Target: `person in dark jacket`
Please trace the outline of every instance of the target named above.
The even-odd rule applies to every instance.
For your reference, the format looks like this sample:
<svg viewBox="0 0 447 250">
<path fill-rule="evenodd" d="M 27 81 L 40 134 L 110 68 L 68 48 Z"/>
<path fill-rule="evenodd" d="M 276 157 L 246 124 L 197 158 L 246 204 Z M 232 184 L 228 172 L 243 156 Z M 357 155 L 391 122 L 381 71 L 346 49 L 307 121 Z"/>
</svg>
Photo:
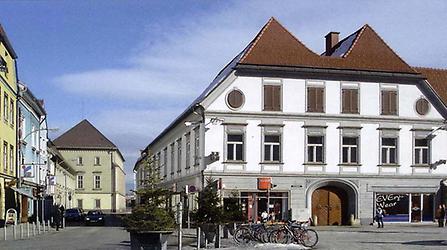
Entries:
<svg viewBox="0 0 447 250">
<path fill-rule="evenodd" d="M 63 222 L 64 214 L 64 210 L 65 210 L 63 205 L 61 204 L 58 208 L 58 209 L 60 213 L 60 217 L 59 224 L 60 222 L 60 227 L 63 228 Z"/>
<path fill-rule="evenodd" d="M 440 204 L 437 211 L 438 226 L 440 227 L 444 227 L 445 221 L 445 217 L 446 213 L 445 208 L 445 204 Z"/>
<path fill-rule="evenodd" d="M 54 221 L 56 227 L 56 231 L 59 231 L 60 223 L 61 216 L 59 206 L 56 204 L 54 207 L 55 212 Z"/>
</svg>

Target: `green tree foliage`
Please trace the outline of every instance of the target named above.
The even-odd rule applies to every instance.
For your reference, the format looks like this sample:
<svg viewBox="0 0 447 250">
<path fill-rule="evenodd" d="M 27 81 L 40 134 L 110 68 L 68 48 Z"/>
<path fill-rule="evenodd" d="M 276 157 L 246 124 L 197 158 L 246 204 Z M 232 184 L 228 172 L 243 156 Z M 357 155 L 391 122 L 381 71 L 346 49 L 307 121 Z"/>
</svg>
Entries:
<svg viewBox="0 0 447 250">
<path fill-rule="evenodd" d="M 217 192 L 217 183 L 211 179 L 207 179 L 207 186 L 203 190 L 199 192 L 198 203 L 198 209 L 193 212 L 192 216 L 195 221 L 200 224 L 211 223 L 215 224 L 220 223 L 224 220 L 223 211 L 222 207 L 220 203 L 220 198 Z"/>
<path fill-rule="evenodd" d="M 173 211 L 167 207 L 169 197 L 171 196 L 171 192 L 168 190 L 160 187 L 159 169 L 156 169 L 154 162 L 148 159 L 147 158 L 141 162 L 142 166 L 145 170 L 145 177 L 143 181 L 143 187 L 136 191 L 136 193 L 140 199 L 140 203 L 133 208 L 132 214 L 124 219 L 128 229 L 132 230 L 151 231 L 172 231 L 175 227 L 175 219 Z"/>
<path fill-rule="evenodd" d="M 230 197 L 226 198 L 224 201 L 224 220 L 227 222 L 241 222 L 246 220 L 245 216 L 243 215 L 242 206 L 237 192 L 233 192 Z"/>
</svg>

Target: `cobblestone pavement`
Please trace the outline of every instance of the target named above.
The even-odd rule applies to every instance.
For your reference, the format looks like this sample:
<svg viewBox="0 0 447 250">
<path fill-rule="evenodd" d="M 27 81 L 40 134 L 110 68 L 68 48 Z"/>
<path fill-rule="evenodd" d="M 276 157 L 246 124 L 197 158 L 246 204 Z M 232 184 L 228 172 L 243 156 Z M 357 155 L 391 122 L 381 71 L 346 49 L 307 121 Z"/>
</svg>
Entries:
<svg viewBox="0 0 447 250">
<path fill-rule="evenodd" d="M 320 227 L 314 228 L 318 231 L 320 240 L 315 249 L 329 249 L 354 250 L 363 249 L 367 250 L 372 249 L 447 249 L 447 245 L 442 243 L 447 239 L 447 228 L 438 228 L 435 224 L 405 225 L 385 225 L 385 228 L 379 229 L 370 226 L 356 227 Z M 74 249 L 130 249 L 129 234 L 123 228 L 117 227 L 69 227 L 58 232 L 52 232 L 39 235 L 29 239 L 0 241 L 0 249 L 61 249 L 65 250 Z M 242 249 L 305 249 L 301 246 L 291 245 L 287 246 L 275 245 L 270 244 L 262 245 L 236 246 L 231 239 L 222 239 L 222 247 L 233 250 Z M 183 249 L 195 249 L 196 245 L 195 230 L 184 229 L 183 245 Z M 177 249 L 177 239 L 175 233 L 169 238 L 168 249 Z"/>
</svg>

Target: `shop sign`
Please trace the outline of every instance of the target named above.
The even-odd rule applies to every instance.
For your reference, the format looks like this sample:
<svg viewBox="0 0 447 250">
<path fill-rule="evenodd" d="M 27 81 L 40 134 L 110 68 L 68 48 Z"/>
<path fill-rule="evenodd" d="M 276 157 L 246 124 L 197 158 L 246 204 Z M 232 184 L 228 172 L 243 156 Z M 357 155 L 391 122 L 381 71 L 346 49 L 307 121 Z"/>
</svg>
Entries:
<svg viewBox="0 0 447 250">
<path fill-rule="evenodd" d="M 376 206 L 384 209 L 389 208 L 395 207 L 404 197 L 407 197 L 405 195 L 399 194 L 380 194 L 376 195 Z"/>
<path fill-rule="evenodd" d="M 56 176 L 52 175 L 49 175 L 48 178 L 49 185 L 54 186 L 56 185 Z"/>
<path fill-rule="evenodd" d="M 33 172 L 33 166 L 31 165 L 24 165 L 23 167 L 22 165 L 23 171 L 23 177 L 29 178 L 33 178 L 34 177 Z"/>
<path fill-rule="evenodd" d="M 5 225 L 8 224 L 16 225 L 17 223 L 17 211 L 15 209 L 11 208 L 6 211 L 6 216 Z"/>
<path fill-rule="evenodd" d="M 258 189 L 261 190 L 269 190 L 271 187 L 271 177 L 259 177 L 258 180 Z"/>
</svg>

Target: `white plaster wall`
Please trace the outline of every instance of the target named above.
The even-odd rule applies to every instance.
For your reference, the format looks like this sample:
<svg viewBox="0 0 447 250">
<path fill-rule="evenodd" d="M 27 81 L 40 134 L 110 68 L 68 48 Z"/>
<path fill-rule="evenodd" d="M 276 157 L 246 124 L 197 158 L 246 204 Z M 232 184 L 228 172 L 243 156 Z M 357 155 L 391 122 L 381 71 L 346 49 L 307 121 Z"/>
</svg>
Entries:
<svg viewBox="0 0 447 250">
<path fill-rule="evenodd" d="M 258 120 L 248 120 L 248 124 L 246 130 L 246 136 L 247 140 L 246 149 L 246 159 L 247 163 L 246 168 L 247 171 L 252 171 L 259 172 L 261 169 L 259 164 L 261 160 L 261 127 L 257 126 L 262 122 Z"/>
<path fill-rule="evenodd" d="M 424 96 L 417 86 L 413 85 L 407 85 L 401 84 L 403 85 L 399 85 L 399 116 L 403 117 L 418 118 L 426 119 L 429 118 L 442 119 L 442 117 L 430 103 L 430 108 L 427 115 L 421 116 L 416 112 L 415 107 L 415 102 L 420 98 Z"/>
<path fill-rule="evenodd" d="M 360 169 L 360 173 L 371 174 L 377 174 L 378 170 L 377 165 L 379 161 L 379 133 L 377 129 L 379 125 L 375 124 L 362 124 L 361 134 L 360 139 L 360 161 L 362 165 Z"/>
<path fill-rule="evenodd" d="M 341 110 L 340 101 L 341 96 L 340 89 L 340 82 L 338 81 L 326 81 L 325 84 L 326 87 L 325 92 L 326 100 L 325 105 L 325 109 L 327 114 L 340 114 L 340 108 Z"/>
<path fill-rule="evenodd" d="M 283 82 L 283 112 L 293 112 L 304 113 L 306 108 L 305 104 L 306 102 L 306 96 L 302 94 L 306 92 L 306 85 L 305 80 L 299 79 L 284 79 Z"/>
<path fill-rule="evenodd" d="M 326 172 L 333 173 L 338 173 L 339 171 L 339 165 L 338 167 L 340 156 L 339 158 L 340 153 L 339 144 L 340 138 L 339 129 L 337 129 L 338 125 L 338 123 L 327 123 L 326 135 L 325 142 L 326 147 L 325 158 L 326 158 L 325 162 L 327 163 L 326 168 Z"/>
<path fill-rule="evenodd" d="M 411 130 L 412 126 L 408 125 L 401 125 L 400 128 L 399 134 L 398 149 L 399 153 L 398 162 L 400 164 L 399 171 L 400 174 L 411 174 L 412 170 L 411 166 L 413 163 L 413 134 Z"/>
<path fill-rule="evenodd" d="M 304 173 L 304 168 L 302 164 L 304 161 L 304 149 L 302 145 L 304 144 L 304 130 L 302 127 L 304 122 L 286 121 L 283 128 L 283 159 L 284 163 L 283 170 L 285 172 L 297 172 Z"/>
<path fill-rule="evenodd" d="M 360 111 L 361 115 L 372 116 L 376 116 L 380 114 L 380 85 L 377 83 L 360 83 Z"/>
<path fill-rule="evenodd" d="M 207 127 L 205 145 L 205 156 L 210 155 L 212 151 L 213 152 L 219 152 L 219 156 L 220 156 L 219 162 L 225 161 L 224 148 L 224 126 L 222 125 L 217 125 L 209 124 Z M 217 162 L 214 163 L 207 166 L 207 169 L 215 171 L 222 171 L 223 169 L 223 165 Z"/>
</svg>

